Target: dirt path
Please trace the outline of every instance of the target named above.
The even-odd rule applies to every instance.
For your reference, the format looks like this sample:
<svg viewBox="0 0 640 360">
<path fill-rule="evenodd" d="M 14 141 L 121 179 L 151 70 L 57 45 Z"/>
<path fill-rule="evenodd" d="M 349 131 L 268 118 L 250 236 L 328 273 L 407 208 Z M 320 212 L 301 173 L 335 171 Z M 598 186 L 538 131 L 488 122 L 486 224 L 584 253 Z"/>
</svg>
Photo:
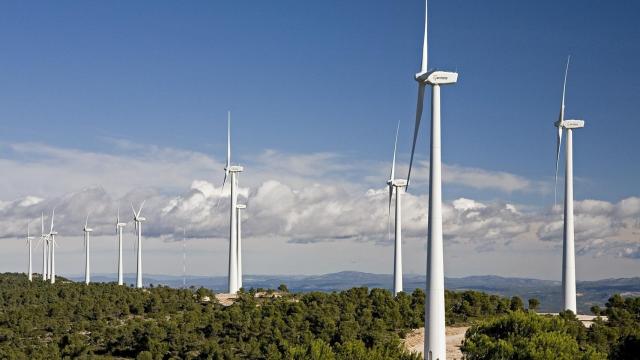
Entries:
<svg viewBox="0 0 640 360">
<path fill-rule="evenodd" d="M 446 334 L 447 360 L 462 360 L 462 354 L 460 350 L 461 345 L 468 327 L 446 327 Z M 409 351 L 423 353 L 424 343 L 424 328 L 416 329 L 409 333 L 404 341 L 405 346 Z"/>
</svg>

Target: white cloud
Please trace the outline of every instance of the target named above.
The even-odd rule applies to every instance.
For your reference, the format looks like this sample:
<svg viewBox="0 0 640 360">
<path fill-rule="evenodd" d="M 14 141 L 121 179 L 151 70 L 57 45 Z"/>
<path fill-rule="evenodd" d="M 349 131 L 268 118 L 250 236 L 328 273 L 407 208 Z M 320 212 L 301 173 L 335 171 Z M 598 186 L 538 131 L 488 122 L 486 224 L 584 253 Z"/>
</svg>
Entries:
<svg viewBox="0 0 640 360">
<path fill-rule="evenodd" d="M 78 236 L 87 213 L 98 237 L 113 234 L 116 210 L 120 208 L 123 219 L 131 219 L 130 206 L 146 199 L 144 214 L 147 219 L 144 230 L 146 237 L 169 240 L 181 238 L 182 229 L 187 228 L 190 238 L 225 240 L 228 235 L 229 185 L 221 192 L 222 163 L 204 154 L 174 149 L 114 142 L 121 154 L 94 153 L 35 144 L 14 144 L 5 146 L 12 154 L 12 158 L 0 158 L 0 169 L 4 175 L 0 180 L 0 234 L 0 238 L 23 238 L 27 220 L 32 221 L 32 231 L 37 228 L 41 212 L 48 214 L 55 205 L 57 230 L 64 236 Z M 295 244 L 334 244 L 346 242 L 391 245 L 387 233 L 388 215 L 387 208 L 388 194 L 382 179 L 386 178 L 386 165 L 351 161 L 335 154 L 288 154 L 269 150 L 245 162 L 245 172 L 239 175 L 240 201 L 248 204 L 244 217 L 243 235 L 265 244 L 289 244 L 280 246 L 301 246 Z M 559 246 L 562 238 L 562 215 L 559 209 L 536 209 L 529 206 L 498 201 L 481 201 L 462 197 L 444 204 L 443 213 L 445 240 L 448 247 L 460 246 L 477 252 L 507 251 L 517 244 L 542 249 Z M 631 197 L 615 203 L 597 200 L 576 201 L 576 247 L 580 255 L 607 256 L 640 259 L 640 223 L 640 198 Z M 546 188 L 540 183 L 507 173 L 448 166 L 443 171 L 449 182 L 477 189 L 491 189 L 503 191 L 541 192 Z M 427 223 L 426 194 L 405 193 L 403 197 L 403 236 L 409 247 L 424 248 Z M 373 177 L 365 171 L 379 174 L 375 181 L 381 186 L 371 186 Z M 423 167 L 417 174 L 418 179 L 426 174 Z"/>
</svg>

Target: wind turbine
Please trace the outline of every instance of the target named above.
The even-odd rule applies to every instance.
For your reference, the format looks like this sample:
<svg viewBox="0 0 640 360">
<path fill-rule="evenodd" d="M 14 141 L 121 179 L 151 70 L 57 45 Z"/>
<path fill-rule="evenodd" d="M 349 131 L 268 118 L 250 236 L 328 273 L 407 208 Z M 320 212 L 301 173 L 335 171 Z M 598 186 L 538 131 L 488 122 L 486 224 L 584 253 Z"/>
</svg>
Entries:
<svg viewBox="0 0 640 360">
<path fill-rule="evenodd" d="M 49 275 L 51 284 L 55 284 L 55 248 L 57 245 L 55 237 L 58 233 L 54 231 L 54 227 L 55 207 L 52 211 L 50 231 L 48 235 L 49 242 L 50 256 L 49 266 L 50 268 Z"/>
<path fill-rule="evenodd" d="M 230 110 L 228 113 L 227 150 L 227 156 L 225 169 L 225 174 L 221 191 L 222 192 L 226 183 L 227 178 L 230 173 L 231 177 L 231 190 L 230 221 L 230 235 L 228 279 L 228 290 L 230 294 L 236 294 L 239 288 L 238 275 L 238 267 L 237 220 L 237 174 L 243 171 L 243 166 L 231 166 L 231 138 L 230 131 L 231 121 Z"/>
<path fill-rule="evenodd" d="M 556 187 L 557 185 L 558 169 L 563 129 L 567 129 L 566 152 L 565 185 L 564 211 L 563 252 L 563 270 L 562 274 L 563 294 L 563 309 L 570 310 L 575 314 L 577 313 L 576 300 L 575 253 L 574 240 L 573 188 L 573 142 L 572 137 L 573 129 L 584 128 L 584 120 L 564 120 L 566 83 L 569 65 L 570 57 L 567 60 L 565 72 L 561 105 L 559 119 L 553 124 L 558 128 L 556 154 Z"/>
<path fill-rule="evenodd" d="M 407 185 L 407 181 L 403 179 L 395 179 L 395 166 L 397 143 L 400 121 L 398 121 L 394 146 L 394 150 L 390 178 L 387 182 L 389 189 L 388 218 L 389 236 L 390 238 L 391 205 L 394 189 L 396 194 L 395 215 L 395 227 L 394 260 L 394 296 L 403 291 L 402 255 L 402 248 L 401 229 L 402 225 L 401 208 L 401 196 L 402 192 Z"/>
<path fill-rule="evenodd" d="M 32 241 L 35 237 L 30 236 L 29 225 L 29 223 L 27 223 L 27 235 L 26 240 L 28 248 L 28 280 L 32 282 L 32 272 L 33 274 L 32 265 Z"/>
<path fill-rule="evenodd" d="M 85 260 L 85 284 L 89 285 L 90 281 L 90 233 L 94 230 L 88 227 L 88 220 L 89 214 L 87 214 L 85 225 L 83 229 L 84 233 Z"/>
<path fill-rule="evenodd" d="M 142 223 L 147 219 L 140 216 L 142 210 L 144 206 L 145 201 L 143 201 L 138 211 L 136 212 L 133 206 L 133 204 L 131 205 L 134 216 L 134 220 L 135 228 L 137 231 L 137 265 L 136 284 L 136 288 L 143 288 L 142 275 Z"/>
<path fill-rule="evenodd" d="M 122 253 L 123 229 L 127 224 L 120 222 L 119 214 L 119 210 L 118 208 L 116 223 L 116 233 L 118 236 L 118 285 L 123 285 L 123 268 Z"/>
<path fill-rule="evenodd" d="M 242 210 L 246 209 L 246 205 L 242 204 L 238 204 L 236 207 L 237 211 L 237 258 L 238 256 L 237 265 L 237 269 L 238 289 L 242 289 L 243 285 L 242 258 L 242 247 L 241 224 L 241 218 Z"/>
<path fill-rule="evenodd" d="M 442 217 L 441 150 L 441 136 L 440 89 L 441 85 L 453 84 L 457 82 L 458 73 L 428 69 L 428 2 L 425 0 L 425 27 L 421 71 L 414 76 L 419 85 L 414 135 L 407 183 L 409 184 L 417 137 L 422 114 L 425 88 L 429 84 L 432 88 L 431 142 L 428 226 L 427 263 L 427 276 L 425 310 L 425 332 L 424 349 L 425 359 L 446 359 L 444 288 Z"/>
</svg>

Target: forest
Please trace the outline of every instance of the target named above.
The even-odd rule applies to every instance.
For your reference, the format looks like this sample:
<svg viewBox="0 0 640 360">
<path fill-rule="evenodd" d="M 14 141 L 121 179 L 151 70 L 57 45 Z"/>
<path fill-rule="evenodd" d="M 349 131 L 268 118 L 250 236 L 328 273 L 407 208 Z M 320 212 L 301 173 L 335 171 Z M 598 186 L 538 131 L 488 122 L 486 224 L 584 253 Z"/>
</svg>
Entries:
<svg viewBox="0 0 640 360">
<path fill-rule="evenodd" d="M 24 359 L 95 358 L 149 359 L 395 359 L 418 360 L 421 356 L 404 351 L 400 341 L 410 330 L 424 326 L 424 291 L 416 290 L 410 294 L 401 293 L 395 298 L 388 290 L 360 288 L 330 293 L 289 293 L 284 285 L 277 291 L 259 289 L 241 292 L 237 300 L 230 306 L 221 305 L 210 290 L 203 288 L 175 289 L 156 285 L 142 290 L 109 283 L 82 284 L 61 279 L 54 285 L 38 280 L 31 282 L 22 274 L 1 274 L 0 279 L 0 358 Z M 536 347 L 567 350 L 567 354 L 586 354 L 586 359 L 612 358 L 620 359 L 638 346 L 639 300 L 613 297 L 604 309 L 593 309 L 609 317 L 609 322 L 599 321 L 589 330 L 568 314 L 552 318 L 537 315 L 533 311 L 538 302 L 531 298 L 528 311 L 520 298 L 506 298 L 474 291 L 446 292 L 446 317 L 448 325 L 472 324 L 462 349 L 469 359 L 544 359 L 552 357 L 519 356 Z M 259 290 L 263 296 L 255 296 Z"/>
</svg>

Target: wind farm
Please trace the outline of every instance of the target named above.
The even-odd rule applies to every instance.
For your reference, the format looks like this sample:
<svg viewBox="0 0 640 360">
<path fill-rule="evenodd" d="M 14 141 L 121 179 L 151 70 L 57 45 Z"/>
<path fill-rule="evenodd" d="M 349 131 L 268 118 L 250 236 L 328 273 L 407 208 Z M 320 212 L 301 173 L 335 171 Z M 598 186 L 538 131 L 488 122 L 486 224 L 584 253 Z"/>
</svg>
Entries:
<svg viewBox="0 0 640 360">
<path fill-rule="evenodd" d="M 278 0 L 268 4 L 222 4 L 197 1 L 189 4 L 61 4 L 58 10 L 43 4 L 0 5 L 0 13 L 10 14 L 0 31 L 8 55 L 0 63 L 0 97 L 6 105 L 0 108 L 0 245 L 4 252 L 0 275 L 0 351 L 2 358 L 369 359 L 632 359 L 640 350 L 640 204 L 637 136 L 640 122 L 634 121 L 640 74 L 632 64 L 640 58 L 635 4 L 581 6 L 574 0 L 559 4 L 544 0 L 535 5 L 501 0 L 483 5 L 437 1 L 296 4 Z M 606 91 L 592 81 L 602 72 L 614 82 Z M 39 219 L 40 237 L 32 232 Z"/>
</svg>

